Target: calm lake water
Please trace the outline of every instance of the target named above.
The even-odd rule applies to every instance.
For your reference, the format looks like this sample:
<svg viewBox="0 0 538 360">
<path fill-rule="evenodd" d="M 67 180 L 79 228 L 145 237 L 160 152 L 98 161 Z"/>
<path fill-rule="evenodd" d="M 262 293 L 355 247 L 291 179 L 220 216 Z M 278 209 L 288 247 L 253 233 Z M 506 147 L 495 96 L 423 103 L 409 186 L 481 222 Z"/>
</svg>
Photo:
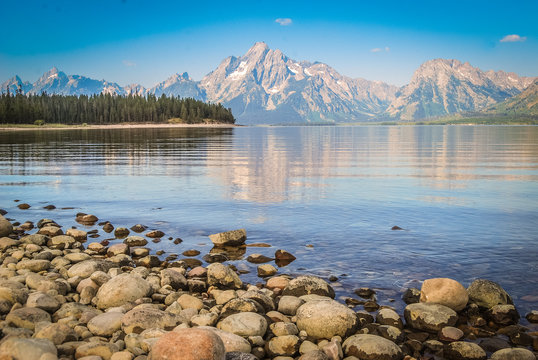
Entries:
<svg viewBox="0 0 538 360">
<path fill-rule="evenodd" d="M 91 213 L 118 226 L 130 226 L 139 223 L 164 231 L 167 235 L 159 244 L 149 243 L 153 250 L 179 254 L 188 249 L 201 250 L 199 259 L 213 248 L 207 234 L 239 228 L 247 228 L 248 243 L 263 242 L 270 244 L 270 248 L 248 248 L 243 258 L 255 252 L 272 257 L 276 249 L 286 249 L 297 256 L 297 260 L 278 272 L 292 274 L 311 273 L 327 278 L 332 274 L 340 278 L 334 285 L 338 295 L 351 295 L 354 288 L 366 286 L 377 289 L 379 303 L 402 307 L 401 292 L 407 287 L 420 287 L 422 279 L 434 277 L 452 277 L 467 286 L 474 278 L 485 278 L 498 282 L 514 297 L 520 312 L 538 308 L 538 127 L 468 126 L 369 127 L 253 127 L 226 129 L 141 129 L 30 131 L 0 132 L 0 207 L 8 211 L 7 217 L 20 221 L 52 218 L 65 227 L 83 227 L 74 221 L 76 212 Z M 244 281 L 257 282 L 256 266 L 243 260 L 232 260 L 239 269 L 251 270 L 251 274 L 241 275 Z M 33 205 L 29 210 L 18 210 L 16 199 Z M 167 240 L 167 236 L 183 238 L 184 242 L 178 246 Z M 52 203 L 59 208 L 48 212 L 41 207 Z M 111 237 L 96 226 L 101 236 L 98 240 Z M 393 225 L 401 226 L 405 231 L 390 231 Z"/>
</svg>

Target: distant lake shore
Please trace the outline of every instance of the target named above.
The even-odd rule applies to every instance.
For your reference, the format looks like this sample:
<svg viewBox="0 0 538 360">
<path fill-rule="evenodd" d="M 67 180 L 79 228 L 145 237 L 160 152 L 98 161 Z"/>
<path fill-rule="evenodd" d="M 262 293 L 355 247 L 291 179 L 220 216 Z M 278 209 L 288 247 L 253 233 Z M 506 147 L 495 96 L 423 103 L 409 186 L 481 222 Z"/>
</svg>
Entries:
<svg viewBox="0 0 538 360">
<path fill-rule="evenodd" d="M 74 125 L 54 124 L 50 124 L 42 126 L 38 126 L 29 124 L 19 124 L 21 125 L 14 124 L 0 125 L 0 131 L 37 130 L 51 130 L 74 129 L 116 129 L 161 128 L 229 128 L 241 126 L 242 125 L 230 124 L 177 124 L 155 123 L 131 123 L 127 124 L 94 125 Z"/>
</svg>

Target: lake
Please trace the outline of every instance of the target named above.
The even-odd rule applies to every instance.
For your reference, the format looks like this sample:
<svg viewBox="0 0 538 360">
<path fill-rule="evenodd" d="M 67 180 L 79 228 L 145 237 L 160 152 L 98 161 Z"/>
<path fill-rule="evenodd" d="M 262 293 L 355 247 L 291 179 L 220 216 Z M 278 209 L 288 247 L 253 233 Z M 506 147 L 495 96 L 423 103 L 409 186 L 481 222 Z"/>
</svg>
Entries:
<svg viewBox="0 0 538 360">
<path fill-rule="evenodd" d="M 44 130 L 0 132 L 0 207 L 8 211 L 7 217 L 21 222 L 50 217 L 65 227 L 85 227 L 75 222 L 76 212 L 90 213 L 117 226 L 129 227 L 138 223 L 164 231 L 167 236 L 159 243 L 149 243 L 153 251 L 165 250 L 163 257 L 190 249 L 201 250 L 200 259 L 212 249 L 208 234 L 240 228 L 248 230 L 247 243 L 264 242 L 273 246 L 268 248 L 248 248 L 242 258 L 228 262 L 251 273 L 240 276 L 245 281 L 257 283 L 256 266 L 243 260 L 255 252 L 272 257 L 277 249 L 285 249 L 297 256 L 297 260 L 279 269 L 279 273 L 299 274 L 310 273 L 328 279 L 331 274 L 339 278 L 333 285 L 339 296 L 349 295 L 358 287 L 376 288 L 379 303 L 402 308 L 401 293 L 407 287 L 420 287 L 423 279 L 434 277 L 452 277 L 467 287 L 474 278 L 484 278 L 498 282 L 512 295 L 522 315 L 538 306 L 538 126 L 394 126 L 328 127 L 277 127 Z M 30 210 L 19 210 L 14 199 L 31 204 Z M 95 225 L 101 235 L 95 242 L 111 237 Z M 176 245 L 167 237 L 182 237 L 183 243 Z M 51 203 L 58 208 L 50 211 L 42 208 Z M 390 230 L 395 225 L 405 230 Z"/>
</svg>

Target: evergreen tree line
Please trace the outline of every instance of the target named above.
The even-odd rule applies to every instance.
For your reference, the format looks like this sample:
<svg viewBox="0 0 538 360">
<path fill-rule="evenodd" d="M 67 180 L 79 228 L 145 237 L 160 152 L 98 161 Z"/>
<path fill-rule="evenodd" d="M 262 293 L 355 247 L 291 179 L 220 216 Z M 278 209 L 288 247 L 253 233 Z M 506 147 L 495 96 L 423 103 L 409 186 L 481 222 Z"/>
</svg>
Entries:
<svg viewBox="0 0 538 360">
<path fill-rule="evenodd" d="M 125 96 L 102 94 L 89 96 L 83 95 L 78 96 L 52 95 L 43 94 L 39 95 L 23 95 L 20 91 L 16 94 L 4 93 L 0 94 L 0 123 L 8 124 L 30 124 L 38 122 L 66 124 L 107 124 L 130 123 L 164 123 L 168 122 L 187 123 L 191 124 L 208 122 L 233 124 L 235 120 L 230 109 L 226 109 L 220 104 L 207 103 L 190 98 L 168 97 L 164 95 L 158 97 L 150 94 L 144 97 L 131 95 Z"/>
</svg>

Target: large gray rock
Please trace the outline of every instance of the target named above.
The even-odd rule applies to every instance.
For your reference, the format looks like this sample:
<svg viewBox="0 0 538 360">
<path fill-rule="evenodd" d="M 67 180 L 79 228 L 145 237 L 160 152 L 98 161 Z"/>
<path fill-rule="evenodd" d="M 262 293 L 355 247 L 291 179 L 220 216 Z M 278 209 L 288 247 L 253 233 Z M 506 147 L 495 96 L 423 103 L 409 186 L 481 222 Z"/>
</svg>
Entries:
<svg viewBox="0 0 538 360">
<path fill-rule="evenodd" d="M 27 360 L 40 360 L 40 358 L 46 354 L 50 354 L 53 356 L 57 356 L 57 349 L 51 341 L 46 339 L 31 339 L 11 337 L 3 341 L 0 347 L 0 354 L 6 355 L 8 359 L 12 358 L 16 360 L 22 359 Z"/>
<path fill-rule="evenodd" d="M 464 309 L 467 304 L 469 298 L 466 289 L 458 281 L 448 278 L 434 278 L 432 279 L 428 279 L 424 281 L 421 289 L 420 302 L 429 303 L 437 303 L 448 307 L 456 311 Z"/>
<path fill-rule="evenodd" d="M 181 317 L 168 312 L 162 311 L 154 307 L 146 305 L 136 307 L 124 315 L 121 320 L 122 324 L 122 330 L 127 334 L 134 333 L 138 334 L 147 329 L 154 328 L 167 330 L 171 330 L 179 324 L 186 321 Z"/>
<path fill-rule="evenodd" d="M 13 227 L 12 225 L 4 216 L 0 215 L 0 237 L 3 237 L 8 235 L 12 233 Z"/>
<path fill-rule="evenodd" d="M 408 325 L 416 329 L 431 332 L 437 332 L 446 326 L 452 326 L 456 324 L 458 317 L 455 311 L 443 305 L 438 304 L 420 303 L 407 305 L 404 311 L 404 316 Z"/>
<path fill-rule="evenodd" d="M 379 336 L 367 334 L 357 334 L 359 335 L 354 335 L 346 339 L 343 344 L 343 350 L 346 356 L 354 356 L 361 360 L 400 360 L 402 357 L 402 353 L 400 348 L 396 344 L 391 341 Z"/>
<path fill-rule="evenodd" d="M 254 336 L 261 336 L 263 337 L 266 332 L 268 324 L 265 318 L 257 313 L 247 312 L 243 313 L 233 314 L 220 321 L 216 327 L 224 331 L 230 332 L 243 337 Z"/>
<path fill-rule="evenodd" d="M 126 273 L 114 277 L 100 287 L 96 295 L 98 308 L 105 309 L 111 307 L 116 307 L 141 298 L 150 296 L 152 292 L 152 288 L 149 282 L 134 274 Z"/>
<path fill-rule="evenodd" d="M 457 342 L 453 342 L 448 344 L 444 346 L 443 353 L 444 357 L 448 360 L 486 360 L 487 358 L 486 352 L 477 344 L 468 342 L 459 341 Z"/>
<path fill-rule="evenodd" d="M 499 350 L 492 354 L 490 360 L 536 360 L 535 355 L 529 350 L 521 348 L 511 348 L 509 349 L 505 349 Z"/>
<path fill-rule="evenodd" d="M 333 289 L 327 282 L 320 278 L 315 276 L 308 275 L 306 276 L 300 276 L 290 281 L 286 287 L 283 291 L 282 295 L 287 295 L 299 297 L 305 295 L 313 294 L 322 296 L 326 296 L 334 298 L 335 294 Z"/>
<path fill-rule="evenodd" d="M 113 333 L 121 329 L 123 314 L 124 313 L 111 311 L 106 313 L 100 314 L 94 317 L 88 322 L 87 326 L 90 331 L 95 335 L 100 336 L 112 336 Z"/>
<path fill-rule="evenodd" d="M 484 308 L 489 309 L 496 305 L 500 305 L 513 304 L 512 298 L 509 295 L 500 285 L 492 281 L 481 279 L 475 279 L 467 289 L 468 294 L 471 301 Z"/>
<path fill-rule="evenodd" d="M 214 245 L 219 247 L 228 246 L 238 246 L 244 244 L 246 239 L 246 229 L 239 229 L 235 230 L 209 235 L 210 240 L 212 241 Z"/>
<path fill-rule="evenodd" d="M 207 268 L 207 280 L 209 285 L 212 285 L 217 287 L 226 288 L 240 289 L 242 285 L 242 281 L 240 280 L 238 275 L 231 269 L 227 266 L 220 263 L 212 263 Z"/>
<path fill-rule="evenodd" d="M 354 312 L 346 306 L 333 300 L 326 301 L 313 301 L 307 302 L 299 307 L 296 314 L 297 320 L 297 326 L 300 330 L 304 330 L 311 337 L 318 339 L 330 339 L 334 336 L 347 337 L 356 331 L 358 324 L 358 319 Z"/>
</svg>

